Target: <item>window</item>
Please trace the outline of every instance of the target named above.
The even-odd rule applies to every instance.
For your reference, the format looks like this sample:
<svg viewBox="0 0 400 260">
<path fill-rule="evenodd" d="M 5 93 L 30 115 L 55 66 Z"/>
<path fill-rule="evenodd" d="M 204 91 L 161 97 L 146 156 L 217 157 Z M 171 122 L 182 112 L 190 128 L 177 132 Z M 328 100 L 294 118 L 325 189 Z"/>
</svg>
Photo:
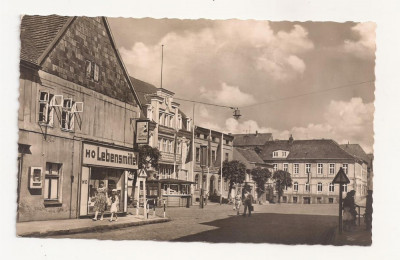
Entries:
<svg viewBox="0 0 400 260">
<path fill-rule="evenodd" d="M 323 174 L 323 164 L 322 163 L 318 163 L 317 168 L 317 173 L 319 174 Z"/>
<path fill-rule="evenodd" d="M 177 147 L 177 154 L 181 154 L 182 150 L 182 143 L 180 142 L 178 142 Z"/>
<path fill-rule="evenodd" d="M 306 165 L 305 163 L 305 170 L 306 174 L 309 174 L 311 171 L 311 164 L 307 163 Z"/>
<path fill-rule="evenodd" d="M 164 126 L 169 126 L 169 117 L 166 113 L 165 116 Z"/>
<path fill-rule="evenodd" d="M 343 169 L 346 175 L 347 173 L 348 175 L 348 164 L 343 164 Z"/>
<path fill-rule="evenodd" d="M 49 92 L 41 91 L 39 95 L 39 123 L 45 124 L 49 126 L 53 126 L 53 106 L 50 105 L 53 101 L 54 95 L 47 93 Z"/>
<path fill-rule="evenodd" d="M 167 149 L 167 140 L 163 140 L 163 151 L 165 152 L 169 151 Z"/>
<path fill-rule="evenodd" d="M 215 162 L 216 160 L 216 151 L 214 150 L 212 150 L 212 162 Z"/>
<path fill-rule="evenodd" d="M 168 152 L 171 153 L 173 152 L 173 141 L 168 141 Z"/>
<path fill-rule="evenodd" d="M 170 118 L 170 125 L 168 125 L 172 128 L 174 128 L 174 125 L 175 119 L 174 115 L 171 115 Z"/>
<path fill-rule="evenodd" d="M 163 113 L 160 109 L 159 116 L 159 123 L 158 121 L 159 125 L 163 125 L 163 121 L 164 115 L 163 117 Z"/>
<path fill-rule="evenodd" d="M 347 184 L 343 184 L 343 191 L 346 192 L 347 192 Z"/>
<path fill-rule="evenodd" d="M 298 191 L 298 182 L 295 182 L 293 186 L 293 190 L 296 191 Z"/>
<path fill-rule="evenodd" d="M 86 60 L 86 78 L 91 79 L 89 80 L 93 80 L 97 82 L 98 82 L 100 78 L 100 71 L 99 66 L 95 63 L 88 60 Z"/>
<path fill-rule="evenodd" d="M 317 197 L 317 204 L 321 204 L 322 202 L 322 198 L 321 197 Z"/>
<path fill-rule="evenodd" d="M 285 151 L 283 151 L 282 154 L 283 157 L 286 157 L 287 152 Z"/>
<path fill-rule="evenodd" d="M 62 112 L 61 121 L 61 126 L 62 130 L 71 131 L 75 130 L 74 129 L 74 113 L 72 110 L 74 103 L 71 98 L 65 98 L 63 102 Z"/>
<path fill-rule="evenodd" d="M 322 192 L 323 188 L 323 186 L 321 182 L 320 181 L 317 185 L 317 190 L 318 192 Z"/>
<path fill-rule="evenodd" d="M 200 148 L 196 147 L 196 161 L 199 162 L 200 162 Z"/>
<path fill-rule="evenodd" d="M 196 174 L 195 177 L 195 189 L 199 189 L 199 174 Z"/>
<path fill-rule="evenodd" d="M 163 140 L 162 139 L 158 139 L 158 147 L 159 151 L 162 151 L 162 144 Z"/>
<path fill-rule="evenodd" d="M 334 199 L 333 198 L 329 198 L 328 201 L 331 205 L 334 201 Z"/>
<path fill-rule="evenodd" d="M 298 174 L 299 172 L 299 164 L 295 163 L 297 164 L 294 164 L 294 174 Z"/>
<path fill-rule="evenodd" d="M 335 172 L 335 164 L 329 164 L 329 174 L 334 174 Z"/>
<path fill-rule="evenodd" d="M 277 171 L 278 167 L 278 164 L 273 164 L 273 171 Z"/>
<path fill-rule="evenodd" d="M 293 197 L 293 203 L 297 203 L 298 201 L 298 197 Z"/>
<path fill-rule="evenodd" d="M 284 171 L 288 171 L 288 164 L 286 163 L 283 164 L 283 169 Z"/>
<path fill-rule="evenodd" d="M 305 185 L 305 191 L 308 192 L 310 191 L 310 185 L 311 184 L 307 183 Z"/>
<path fill-rule="evenodd" d="M 59 201 L 60 187 L 60 179 L 61 171 L 60 173 L 61 166 L 60 164 L 52 163 L 46 163 L 45 181 L 44 190 L 44 199 L 47 200 L 52 200 Z"/>
<path fill-rule="evenodd" d="M 334 185 L 335 184 L 331 183 L 329 185 L 329 192 L 334 192 Z"/>
<path fill-rule="evenodd" d="M 278 157 L 278 153 L 279 152 L 275 151 L 273 153 L 273 158 Z"/>
</svg>

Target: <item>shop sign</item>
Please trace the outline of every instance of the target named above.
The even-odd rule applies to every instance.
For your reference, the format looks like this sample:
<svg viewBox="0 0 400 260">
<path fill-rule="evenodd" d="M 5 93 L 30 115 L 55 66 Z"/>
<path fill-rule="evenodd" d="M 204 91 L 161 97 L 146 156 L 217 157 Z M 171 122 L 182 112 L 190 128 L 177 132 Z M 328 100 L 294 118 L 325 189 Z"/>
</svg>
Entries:
<svg viewBox="0 0 400 260">
<path fill-rule="evenodd" d="M 136 123 L 136 144 L 148 144 L 149 142 L 149 121 L 147 120 L 137 120 Z"/>
<path fill-rule="evenodd" d="M 138 169 L 138 153 L 123 150 L 115 149 L 110 148 L 101 146 L 88 144 L 83 144 L 83 163 L 86 164 L 113 167 L 128 169 Z"/>
</svg>

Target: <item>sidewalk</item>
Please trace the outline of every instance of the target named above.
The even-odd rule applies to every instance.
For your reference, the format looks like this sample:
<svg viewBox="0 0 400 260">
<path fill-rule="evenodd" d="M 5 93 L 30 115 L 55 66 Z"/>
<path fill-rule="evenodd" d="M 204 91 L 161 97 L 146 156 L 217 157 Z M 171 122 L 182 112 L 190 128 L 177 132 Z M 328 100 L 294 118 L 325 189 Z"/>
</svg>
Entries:
<svg viewBox="0 0 400 260">
<path fill-rule="evenodd" d="M 354 230 L 350 231 L 344 231 L 340 235 L 338 229 L 335 230 L 335 233 L 333 239 L 333 245 L 341 246 L 342 245 L 347 245 L 366 246 L 370 246 L 372 243 L 372 233 L 371 231 L 367 231 L 366 228 L 365 224 L 361 224 L 360 226 L 356 226 Z"/>
<path fill-rule="evenodd" d="M 16 230 L 17 236 L 26 237 L 41 237 L 59 235 L 71 234 L 89 232 L 94 232 L 142 225 L 166 222 L 171 220 L 168 218 L 163 218 L 156 216 L 154 217 L 150 215 L 148 219 L 144 219 L 143 215 L 135 216 L 137 215 L 127 215 L 123 217 L 119 217 L 117 222 L 109 222 L 109 217 L 104 219 L 103 221 L 94 221 L 90 218 L 80 219 L 53 220 L 43 221 L 21 222 L 16 224 Z"/>
</svg>

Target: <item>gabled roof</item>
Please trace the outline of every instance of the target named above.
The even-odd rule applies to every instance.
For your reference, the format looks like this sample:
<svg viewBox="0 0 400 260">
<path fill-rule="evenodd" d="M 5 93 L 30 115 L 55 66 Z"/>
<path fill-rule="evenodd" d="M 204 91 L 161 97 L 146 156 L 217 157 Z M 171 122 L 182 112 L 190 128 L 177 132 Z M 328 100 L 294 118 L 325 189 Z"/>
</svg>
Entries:
<svg viewBox="0 0 400 260">
<path fill-rule="evenodd" d="M 37 16 L 39 15 L 31 16 L 26 15 L 22 17 L 21 24 L 21 55 L 20 59 L 39 65 L 39 59 L 48 47 L 54 40 L 58 34 L 62 31 L 63 27 L 74 17 L 53 15 L 47 16 Z"/>
<path fill-rule="evenodd" d="M 234 148 L 234 156 L 235 158 L 235 154 L 241 154 L 248 162 L 257 163 L 264 163 L 264 162 L 261 158 L 254 150 L 250 149 L 235 147 Z"/>
<path fill-rule="evenodd" d="M 252 134 L 233 134 L 234 138 L 233 143 L 234 146 L 260 146 L 264 145 L 267 141 L 271 141 L 273 140 L 272 135 L 271 133 L 256 133 Z"/>
<path fill-rule="evenodd" d="M 153 85 L 151 84 L 135 78 L 131 76 L 130 75 L 130 79 L 135 88 L 136 89 L 139 100 L 143 106 L 144 105 L 148 103 L 151 100 L 145 97 L 149 94 L 153 94 L 157 92 L 157 88 Z"/>
<path fill-rule="evenodd" d="M 260 156 L 264 161 L 273 160 L 285 160 L 308 159 L 354 159 L 354 157 L 349 154 L 342 149 L 335 141 L 328 139 L 317 139 L 315 140 L 294 140 L 291 142 L 287 140 L 282 140 L 270 141 L 265 144 L 262 149 Z M 279 150 L 284 150 L 289 151 L 287 158 L 273 158 L 272 156 L 273 152 Z"/>
<path fill-rule="evenodd" d="M 341 144 L 340 147 L 351 155 L 361 160 L 362 160 L 368 164 L 370 164 L 371 159 L 370 158 L 365 152 L 359 144 Z"/>
</svg>

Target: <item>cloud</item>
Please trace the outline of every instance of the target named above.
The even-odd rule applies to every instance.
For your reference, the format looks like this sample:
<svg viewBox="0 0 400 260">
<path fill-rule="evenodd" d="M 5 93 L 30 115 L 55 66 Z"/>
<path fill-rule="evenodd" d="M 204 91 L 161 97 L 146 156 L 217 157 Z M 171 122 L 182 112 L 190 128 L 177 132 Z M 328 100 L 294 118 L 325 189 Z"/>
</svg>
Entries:
<svg viewBox="0 0 400 260">
<path fill-rule="evenodd" d="M 204 88 L 205 87 L 200 88 L 200 97 L 205 99 L 216 104 L 229 106 L 238 107 L 253 104 L 256 102 L 255 98 L 250 94 L 242 92 L 238 86 L 230 86 L 223 82 L 220 89 L 216 90 L 208 90 Z"/>
<path fill-rule="evenodd" d="M 376 35 L 375 34 L 376 24 L 371 22 L 367 22 L 363 23 L 360 23 L 352 27 L 352 31 L 355 35 L 359 37 L 357 41 L 345 40 L 344 45 L 344 49 L 345 51 L 354 55 L 358 57 L 367 59 L 373 57 L 375 54 L 376 45 L 375 44 Z"/>
<path fill-rule="evenodd" d="M 360 144 L 364 149 L 368 153 L 373 151 L 373 121 L 374 107 L 373 103 L 364 104 L 361 98 L 352 98 L 349 102 L 341 101 L 331 101 L 324 115 L 325 122 L 316 124 L 311 123 L 304 127 L 294 127 L 288 130 L 279 130 L 261 126 L 254 120 L 249 120 L 241 122 L 229 117 L 225 122 L 225 131 L 232 133 L 244 133 L 249 132 L 272 133 L 275 139 L 288 139 L 291 133 L 295 139 L 332 139 L 341 144 L 349 142 Z"/>
<path fill-rule="evenodd" d="M 267 21 L 253 21 L 226 20 L 224 21 L 214 21 L 212 25 L 195 31 L 170 32 L 165 35 L 155 44 L 147 45 L 141 42 L 137 42 L 130 48 L 121 48 L 120 52 L 131 74 L 136 77 L 158 85 L 160 77 L 161 45 L 164 44 L 164 78 L 166 85 L 189 89 L 193 89 L 199 87 L 192 84 L 197 80 L 214 78 L 218 81 L 225 81 L 233 75 L 241 75 L 245 77 L 255 70 L 263 72 L 272 80 L 280 81 L 292 79 L 297 76 L 303 74 L 306 69 L 306 65 L 300 55 L 314 48 L 312 41 L 308 37 L 307 31 L 301 25 L 294 25 L 291 30 L 286 32 L 282 31 L 274 32 Z"/>
</svg>

